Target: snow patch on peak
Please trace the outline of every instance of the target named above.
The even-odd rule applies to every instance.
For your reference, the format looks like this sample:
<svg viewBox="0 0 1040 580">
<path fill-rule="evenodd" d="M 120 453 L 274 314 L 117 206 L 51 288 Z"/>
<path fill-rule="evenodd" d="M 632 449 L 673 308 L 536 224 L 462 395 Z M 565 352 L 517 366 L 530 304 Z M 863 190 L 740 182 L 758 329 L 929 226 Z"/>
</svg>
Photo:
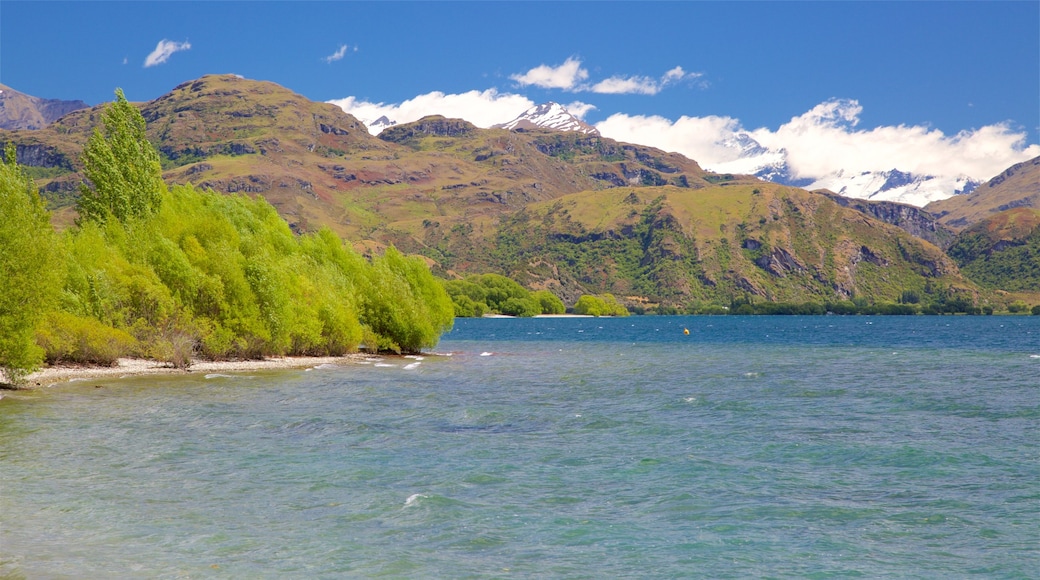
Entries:
<svg viewBox="0 0 1040 580">
<path fill-rule="evenodd" d="M 840 170 L 816 180 L 806 187 L 811 190 L 826 189 L 851 198 L 898 202 L 921 207 L 931 202 L 948 198 L 952 196 L 972 193 L 981 183 L 965 175 L 955 176 L 918 175 L 893 169 L 889 171 L 876 172 L 868 171 L 849 176 Z"/>
<path fill-rule="evenodd" d="M 396 125 L 397 121 L 388 119 L 390 118 L 384 115 L 373 121 L 365 123 L 366 126 L 370 134 L 377 135 L 383 130 L 389 127 Z"/>
<path fill-rule="evenodd" d="M 704 169 L 720 174 L 734 174 L 753 175 L 767 181 L 814 190 L 825 189 L 846 197 L 899 202 L 921 207 L 931 202 L 974 191 L 982 183 L 965 175 L 952 176 L 915 174 L 894 168 L 886 171 L 857 171 L 840 168 L 824 176 L 796 176 L 788 162 L 788 154 L 785 148 L 771 149 L 763 146 L 746 132 L 736 132 L 715 144 L 725 153 L 719 157 L 726 160 L 703 165 Z M 856 101 L 832 101 L 820 105 L 811 112 L 818 121 L 832 125 L 855 124 L 860 107 Z"/>
<path fill-rule="evenodd" d="M 521 129 L 531 129 L 538 128 L 562 131 L 571 131 L 594 135 L 599 135 L 599 131 L 570 113 L 564 106 L 554 102 L 547 102 L 529 108 L 516 118 L 506 123 L 493 125 L 493 128 L 501 128 L 510 130 Z"/>
</svg>

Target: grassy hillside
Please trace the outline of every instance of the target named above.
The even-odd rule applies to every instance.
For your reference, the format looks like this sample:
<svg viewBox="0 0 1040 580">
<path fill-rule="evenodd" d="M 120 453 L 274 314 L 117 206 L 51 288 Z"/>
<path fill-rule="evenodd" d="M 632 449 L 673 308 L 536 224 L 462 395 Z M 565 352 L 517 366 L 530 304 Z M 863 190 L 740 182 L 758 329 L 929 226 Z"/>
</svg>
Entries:
<svg viewBox="0 0 1040 580">
<path fill-rule="evenodd" d="M 821 301 L 864 297 L 895 302 L 907 291 L 922 297 L 944 293 L 965 294 L 975 299 L 974 285 L 960 277 L 955 266 L 939 249 L 896 228 L 839 205 L 824 196 L 773 184 L 715 186 L 694 190 L 670 186 L 582 192 L 534 204 L 494 222 L 467 224 L 444 221 L 429 225 L 425 246 L 409 248 L 435 258 L 442 271 L 499 271 L 533 288 L 548 288 L 572 302 L 579 294 L 610 292 L 633 304 L 685 305 L 695 300 L 727 304 L 736 298 L 779 301 Z"/>
<path fill-rule="evenodd" d="M 965 276 L 983 287 L 1008 291 L 1040 293 L 1040 209 L 1017 208 L 996 214 L 961 232 L 956 241 L 949 249 L 949 254 L 957 263 Z"/>
</svg>

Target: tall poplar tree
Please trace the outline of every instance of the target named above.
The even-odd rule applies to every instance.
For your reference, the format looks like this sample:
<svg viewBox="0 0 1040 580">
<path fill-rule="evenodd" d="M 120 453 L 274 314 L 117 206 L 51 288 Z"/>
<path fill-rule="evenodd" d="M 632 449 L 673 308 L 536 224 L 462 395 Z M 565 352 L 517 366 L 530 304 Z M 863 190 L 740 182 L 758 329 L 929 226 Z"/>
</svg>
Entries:
<svg viewBox="0 0 1040 580">
<path fill-rule="evenodd" d="M 166 186 L 162 178 L 159 154 L 147 139 L 145 121 L 138 109 L 127 101 L 122 90 L 117 88 L 115 102 L 105 108 L 102 119 L 102 126 L 95 129 L 83 152 L 84 173 L 91 184 L 81 184 L 81 195 L 78 205 L 80 219 L 104 223 L 113 218 L 124 224 L 134 219 L 154 214 L 158 211 Z"/>
</svg>

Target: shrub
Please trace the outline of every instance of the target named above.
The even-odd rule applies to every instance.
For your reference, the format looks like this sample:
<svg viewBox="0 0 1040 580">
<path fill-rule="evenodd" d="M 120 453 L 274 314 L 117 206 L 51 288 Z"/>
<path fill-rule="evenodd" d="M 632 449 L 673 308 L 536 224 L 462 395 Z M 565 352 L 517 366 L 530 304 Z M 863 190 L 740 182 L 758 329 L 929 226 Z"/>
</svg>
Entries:
<svg viewBox="0 0 1040 580">
<path fill-rule="evenodd" d="M 37 329 L 36 338 L 39 345 L 44 349 L 47 362 L 51 364 L 60 362 L 114 366 L 120 357 L 130 356 L 137 353 L 136 348 L 138 344 L 134 337 L 124 331 L 110 327 L 92 318 L 78 316 L 65 312 L 53 312 L 48 315 Z"/>
<path fill-rule="evenodd" d="M 1021 301 L 1015 301 L 1008 305 L 1008 311 L 1012 313 L 1018 313 L 1027 311 L 1029 308 L 1025 302 Z"/>
</svg>

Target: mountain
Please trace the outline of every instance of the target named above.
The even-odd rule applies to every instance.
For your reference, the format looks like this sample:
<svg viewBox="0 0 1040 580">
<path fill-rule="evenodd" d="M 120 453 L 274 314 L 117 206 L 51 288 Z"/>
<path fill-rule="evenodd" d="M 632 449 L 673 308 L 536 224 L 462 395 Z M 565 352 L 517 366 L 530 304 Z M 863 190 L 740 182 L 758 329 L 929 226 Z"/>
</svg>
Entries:
<svg viewBox="0 0 1040 580">
<path fill-rule="evenodd" d="M 905 203 L 922 208 L 930 202 L 970 193 L 979 185 L 978 181 L 964 175 L 954 176 L 940 176 L 918 175 L 893 169 L 888 171 L 861 172 L 856 174 L 847 173 L 841 170 L 816 180 L 806 187 L 812 190 L 827 190 L 851 198 Z"/>
<path fill-rule="evenodd" d="M 955 232 L 940 222 L 936 216 L 925 210 L 912 205 L 893 202 L 855 199 L 824 191 L 820 192 L 839 205 L 864 213 L 884 222 L 897 227 L 916 237 L 923 239 L 941 248 L 945 248 L 952 243 L 956 236 Z"/>
<path fill-rule="evenodd" d="M 366 252 L 391 244 L 405 252 L 424 255 L 437 273 L 448 277 L 476 272 L 497 272 L 513 276 L 532 288 L 550 288 L 570 302 L 583 293 L 613 292 L 630 305 L 680 305 L 699 300 L 727 303 L 736 298 L 819 301 L 855 297 L 897 300 L 903 292 L 979 295 L 940 249 L 874 217 L 878 214 L 844 207 L 826 196 L 741 175 L 712 174 L 682 155 L 575 131 L 482 129 L 462 120 L 435 116 L 387 127 L 376 137 L 357 119 L 331 104 L 315 103 L 277 84 L 215 74 L 184 83 L 154 101 L 139 104 L 150 140 L 161 153 L 165 179 L 227 193 L 265 197 L 297 232 L 326 227 Z M 72 113 L 39 131 L 0 131 L 0 141 L 16 143 L 18 157 L 41 186 L 59 221 L 70 222 L 81 176 L 79 154 L 100 118 L 101 106 Z"/>
<path fill-rule="evenodd" d="M 671 186 L 581 192 L 533 204 L 494 223 L 444 223 L 430 230 L 424 240 L 428 248 L 436 249 L 438 262 L 445 270 L 499 271 L 534 289 L 548 288 L 569 303 L 585 292 L 610 292 L 629 305 L 651 307 L 656 304 L 730 303 L 735 299 L 821 302 L 863 297 L 897 302 L 906 290 L 925 297 L 941 291 L 976 299 L 975 287 L 960 276 L 954 263 L 935 246 L 859 212 L 841 206 L 825 196 L 777 184 L 745 183 L 689 191 Z"/>
<path fill-rule="evenodd" d="M 964 228 L 995 214 L 1010 209 L 1020 207 L 1040 209 L 1040 156 L 1030 160 L 1014 165 L 976 189 L 969 195 L 950 198 L 928 204 L 925 209 L 937 215 L 943 223 L 953 228 Z"/>
<path fill-rule="evenodd" d="M 558 131 L 575 132 L 599 136 L 599 131 L 594 127 L 588 124 L 571 114 L 560 104 L 553 102 L 547 102 L 530 108 L 511 121 L 493 126 L 493 128 L 499 128 L 513 130 L 549 129 Z"/>
<path fill-rule="evenodd" d="M 957 262 L 965 276 L 981 286 L 1009 291 L 1027 291 L 1036 292 L 1040 287 L 1040 209 L 1018 207 L 994 214 L 962 231 L 948 250 L 948 254 Z"/>
<path fill-rule="evenodd" d="M 383 115 L 374 121 L 366 124 L 366 125 L 371 135 L 378 135 L 383 130 L 397 124 L 397 122 L 389 119 L 387 116 Z"/>
<path fill-rule="evenodd" d="M 0 84 L 0 129 L 16 129 L 35 130 L 40 129 L 69 113 L 76 110 L 88 108 L 88 104 L 80 100 L 70 101 L 51 99 L 44 99 L 24 94 L 4 85 Z"/>
<path fill-rule="evenodd" d="M 851 198 L 902 203 L 922 207 L 930 202 L 972 192 L 981 183 L 965 175 L 951 176 L 919 175 L 898 170 L 855 172 L 839 169 L 827 175 L 809 177 L 803 176 L 795 178 L 787 159 L 788 154 L 785 149 L 770 149 L 763 146 L 747 133 L 740 132 L 718 143 L 731 151 L 732 160 L 704 166 L 708 170 L 722 174 L 743 174 L 752 175 L 771 182 L 814 190 L 824 190 Z"/>
</svg>

